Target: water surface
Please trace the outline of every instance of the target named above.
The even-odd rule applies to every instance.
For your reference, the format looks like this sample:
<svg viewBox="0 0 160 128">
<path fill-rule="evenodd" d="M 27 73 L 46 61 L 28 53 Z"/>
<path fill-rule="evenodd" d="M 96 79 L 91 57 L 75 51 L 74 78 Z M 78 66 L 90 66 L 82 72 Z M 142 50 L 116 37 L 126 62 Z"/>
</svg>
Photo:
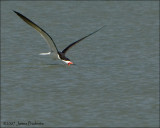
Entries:
<svg viewBox="0 0 160 128">
<path fill-rule="evenodd" d="M 158 66 L 159 51 L 158 46 L 159 34 L 158 25 L 159 21 L 158 6 L 158 2 L 152 1 L 131 2 L 127 1 L 120 2 L 114 1 L 91 2 L 87 1 L 66 1 L 38 1 L 34 2 L 16 1 L 2 1 L 1 18 L 1 75 L 1 103 L 2 127 L 5 121 L 17 122 L 38 121 L 44 123 L 43 127 L 74 126 L 91 127 L 95 126 L 100 127 L 156 127 L 159 125 L 158 114 L 159 107 Z M 57 47 L 61 50 L 74 41 L 94 31 L 104 25 L 107 25 L 102 30 L 78 44 L 68 51 L 67 56 L 76 64 L 68 66 L 54 60 L 47 56 L 39 56 L 38 54 L 42 52 L 48 52 L 48 48 L 45 42 L 38 33 L 20 19 L 17 15 L 12 12 L 12 9 L 17 11 L 23 14 L 35 22 L 51 35 L 56 43 Z M 42 127 L 40 124 L 38 127 Z"/>
</svg>

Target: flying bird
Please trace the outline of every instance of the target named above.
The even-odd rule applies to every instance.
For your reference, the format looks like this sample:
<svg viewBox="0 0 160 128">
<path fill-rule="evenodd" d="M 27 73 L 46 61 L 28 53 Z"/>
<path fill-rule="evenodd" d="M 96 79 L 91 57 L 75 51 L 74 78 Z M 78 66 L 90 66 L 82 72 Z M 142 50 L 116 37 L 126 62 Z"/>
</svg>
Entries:
<svg viewBox="0 0 160 128">
<path fill-rule="evenodd" d="M 13 10 L 19 17 L 32 27 L 38 32 L 40 33 L 40 34 L 44 39 L 47 43 L 49 47 L 50 51 L 51 52 L 45 53 L 40 53 L 40 55 L 50 55 L 55 56 L 56 54 L 56 58 L 60 59 L 61 60 L 67 64 L 68 64 L 68 67 L 71 63 L 72 64 L 74 63 L 70 61 L 70 59 L 65 56 L 66 52 L 73 46 L 81 41 L 86 38 L 97 32 L 104 27 L 104 26 L 93 32 L 74 42 L 69 45 L 68 45 L 61 53 L 58 49 L 55 43 L 51 37 L 50 35 L 37 25 L 29 19 L 23 15 L 18 12 Z"/>
</svg>

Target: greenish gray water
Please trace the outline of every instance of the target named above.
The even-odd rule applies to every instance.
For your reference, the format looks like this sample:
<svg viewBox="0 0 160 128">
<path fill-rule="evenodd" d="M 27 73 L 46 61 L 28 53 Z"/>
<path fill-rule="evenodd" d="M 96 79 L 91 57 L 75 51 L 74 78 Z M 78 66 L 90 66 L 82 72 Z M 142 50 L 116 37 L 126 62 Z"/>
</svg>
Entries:
<svg viewBox="0 0 160 128">
<path fill-rule="evenodd" d="M 22 122 L 35 121 L 44 123 L 44 125 L 36 125 L 37 127 L 80 126 L 85 127 L 89 126 L 106 127 L 159 127 L 159 85 L 158 87 L 159 79 L 158 65 L 159 53 L 159 32 L 158 23 L 159 25 L 158 1 L 130 1 L 123 1 L 119 2 L 115 1 L 103 1 L 99 2 L 93 1 L 66 1 L 68 2 L 60 1 L 27 1 L 29 2 L 21 1 L 2 1 L 1 16 L 1 115 L 2 117 L 1 126 L 9 126 L 4 124 L 6 122 Z M 56 43 L 58 48 L 61 50 L 74 41 L 86 35 L 104 25 L 106 25 L 106 27 L 94 35 L 88 38 L 72 48 L 66 55 L 77 65 L 66 66 L 62 63 L 56 61 L 47 56 L 39 56 L 38 54 L 42 52 L 48 52 L 48 47 L 40 35 L 34 30 L 20 19 L 17 15 L 12 12 L 12 9 L 20 12 L 35 22 L 50 34 Z"/>
</svg>

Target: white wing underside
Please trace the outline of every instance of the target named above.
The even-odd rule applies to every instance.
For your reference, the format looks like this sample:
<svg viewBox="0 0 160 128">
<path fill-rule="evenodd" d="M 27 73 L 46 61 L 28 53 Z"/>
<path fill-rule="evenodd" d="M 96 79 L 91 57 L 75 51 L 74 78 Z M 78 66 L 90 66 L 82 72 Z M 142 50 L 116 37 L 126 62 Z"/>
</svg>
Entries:
<svg viewBox="0 0 160 128">
<path fill-rule="evenodd" d="M 49 48 L 49 50 L 52 51 L 48 53 L 54 52 L 57 53 L 57 50 L 55 45 L 51 38 L 43 31 L 40 31 L 36 29 L 38 33 L 39 31 L 40 34 L 46 42 L 48 44 Z"/>
</svg>

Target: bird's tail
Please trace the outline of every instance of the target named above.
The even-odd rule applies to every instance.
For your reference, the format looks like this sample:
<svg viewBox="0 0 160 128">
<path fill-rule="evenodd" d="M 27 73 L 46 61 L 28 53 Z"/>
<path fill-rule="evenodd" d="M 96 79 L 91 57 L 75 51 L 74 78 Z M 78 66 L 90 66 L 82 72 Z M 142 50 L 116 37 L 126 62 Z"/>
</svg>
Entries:
<svg viewBox="0 0 160 128">
<path fill-rule="evenodd" d="M 50 55 L 52 53 L 50 52 L 46 53 L 41 53 L 38 55 Z"/>
</svg>

